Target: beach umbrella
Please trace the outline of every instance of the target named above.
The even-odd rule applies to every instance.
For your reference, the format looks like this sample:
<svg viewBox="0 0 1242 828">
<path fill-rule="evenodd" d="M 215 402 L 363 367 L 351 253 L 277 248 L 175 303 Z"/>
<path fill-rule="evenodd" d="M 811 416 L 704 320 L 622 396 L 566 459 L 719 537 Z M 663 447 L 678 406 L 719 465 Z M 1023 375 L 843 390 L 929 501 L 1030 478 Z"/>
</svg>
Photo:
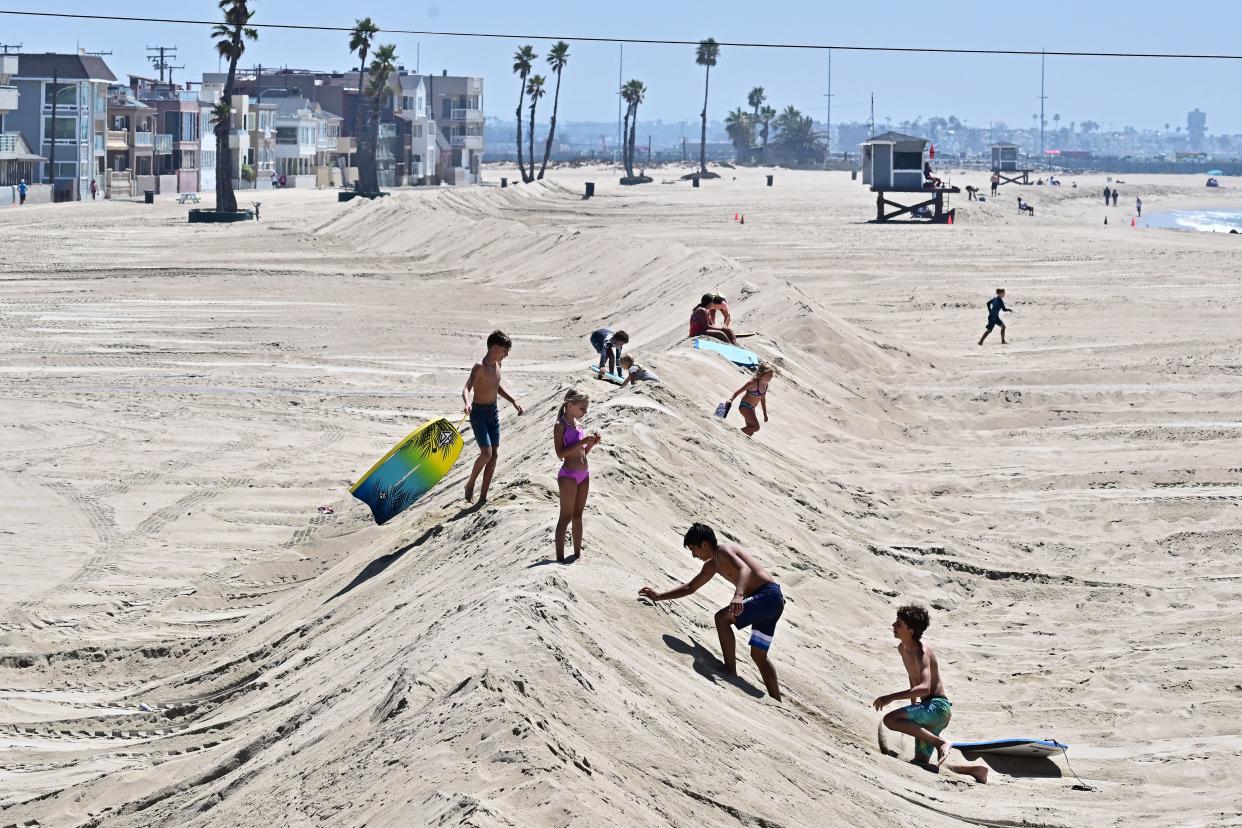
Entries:
<svg viewBox="0 0 1242 828">
<path fill-rule="evenodd" d="M 1206 173 L 1211 176 L 1219 176 L 1224 175 L 1223 171 L 1218 169 L 1210 170 Z"/>
</svg>

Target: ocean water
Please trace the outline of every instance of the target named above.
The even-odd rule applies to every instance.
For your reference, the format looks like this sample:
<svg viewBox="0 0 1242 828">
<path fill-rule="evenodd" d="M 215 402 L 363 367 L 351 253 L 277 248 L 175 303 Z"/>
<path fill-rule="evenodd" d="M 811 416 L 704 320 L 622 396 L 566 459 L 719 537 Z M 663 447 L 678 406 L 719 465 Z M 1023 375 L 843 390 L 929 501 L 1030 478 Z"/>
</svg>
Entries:
<svg viewBox="0 0 1242 828">
<path fill-rule="evenodd" d="M 1188 231 L 1229 233 L 1232 229 L 1242 235 L 1242 209 L 1206 209 L 1204 210 L 1186 210 L 1147 214 L 1142 217 L 1141 221 L 1148 226 Z"/>
</svg>

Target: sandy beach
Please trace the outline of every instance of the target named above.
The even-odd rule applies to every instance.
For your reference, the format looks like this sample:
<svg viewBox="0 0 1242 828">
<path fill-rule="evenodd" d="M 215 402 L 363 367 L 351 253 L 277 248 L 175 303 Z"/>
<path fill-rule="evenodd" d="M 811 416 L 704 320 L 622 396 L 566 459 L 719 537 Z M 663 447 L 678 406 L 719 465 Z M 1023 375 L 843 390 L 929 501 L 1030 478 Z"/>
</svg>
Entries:
<svg viewBox="0 0 1242 828">
<path fill-rule="evenodd" d="M 1201 176 L 1123 176 L 1118 208 L 1103 207 L 1104 176 L 1065 176 L 1062 188 L 1007 186 L 984 204 L 954 196 L 954 226 L 871 225 L 875 197 L 846 174 L 739 168 L 693 189 L 677 169 L 651 170 L 655 184 L 621 188 L 616 170 L 574 168 L 534 185 L 400 191 L 383 200 L 337 204 L 335 191 L 264 191 L 261 223 L 191 227 L 173 201 L 35 206 L 0 210 L 0 701 L 0 827 L 548 826 L 1242 825 L 1242 673 L 1235 654 L 1242 627 L 1242 343 L 1242 237 L 1130 226 L 1136 195 L 1147 212 L 1242 205 L 1242 187 L 1205 190 Z M 462 382 L 493 327 L 513 337 L 504 383 L 527 413 L 502 406 L 500 466 L 487 504 L 466 509 L 461 497 L 474 445 L 432 493 L 383 528 L 346 491 L 388 448 L 428 418 L 460 418 Z M 913 740 L 891 734 L 902 760 L 880 754 L 872 699 L 906 681 L 888 625 L 905 600 L 926 604 L 954 717 L 947 739 L 1050 738 L 1070 745 L 1069 756 L 1043 763 L 995 761 L 988 785 L 910 765 Z M 732 594 L 720 578 L 689 599 L 650 606 L 635 597 L 644 584 L 667 590 L 697 572 L 681 534 L 700 519 L 756 555 L 782 583 L 789 600 L 771 651 L 786 699 L 770 700 L 740 638 L 738 679 L 722 677 L 713 614 Z M 711 412 L 746 379 L 731 363 L 685 344 L 690 310 L 704 291 L 724 293 L 747 346 L 778 365 L 762 430 L 752 440 Z M 575 385 L 592 395 L 586 426 L 605 435 L 592 456 L 584 558 L 568 567 L 552 562 L 557 493 L 550 438 L 560 399 Z M 588 375 L 589 333 L 604 324 L 631 332 L 630 352 L 664 381 L 620 390 Z M 977 345 L 995 287 L 1007 288 L 1009 343 Z M 987 174 L 937 169 L 955 184 L 987 187 Z M 1019 192 L 1037 215 L 1016 212 Z"/>
</svg>

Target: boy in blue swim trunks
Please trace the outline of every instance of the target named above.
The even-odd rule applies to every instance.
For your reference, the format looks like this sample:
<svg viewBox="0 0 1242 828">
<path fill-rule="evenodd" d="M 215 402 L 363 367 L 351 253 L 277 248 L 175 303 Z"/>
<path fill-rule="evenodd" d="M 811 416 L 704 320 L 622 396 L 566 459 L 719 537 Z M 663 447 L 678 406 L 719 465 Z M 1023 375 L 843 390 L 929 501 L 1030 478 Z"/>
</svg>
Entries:
<svg viewBox="0 0 1242 828">
<path fill-rule="evenodd" d="M 1004 304 L 1005 289 L 997 288 L 995 296 L 986 303 L 988 311 L 988 319 L 985 331 L 979 342 L 981 346 L 995 327 L 1000 327 L 1001 344 L 1007 344 L 1005 337 L 1006 327 L 1001 317 L 1001 312 L 1013 312 Z"/>
<path fill-rule="evenodd" d="M 769 696 L 780 702 L 781 695 L 776 672 L 768 657 L 776 625 L 783 612 L 785 601 L 780 586 L 760 563 L 734 543 L 718 543 L 713 528 L 701 523 L 694 523 L 685 534 L 683 543 L 695 558 L 705 562 L 697 575 L 688 583 L 665 592 L 658 592 L 650 587 L 643 587 L 638 595 L 654 602 L 690 596 L 719 573 L 736 586 L 731 604 L 715 613 L 715 621 L 721 644 L 725 674 L 737 676 L 733 627 L 740 629 L 751 627 L 750 647 L 752 659 L 760 672 Z"/>
<path fill-rule="evenodd" d="M 520 417 L 524 410 L 501 386 L 501 363 L 511 350 L 511 339 L 499 330 L 492 332 L 487 339 L 487 353 L 481 362 L 474 365 L 463 389 L 462 396 L 465 412 L 468 416 L 480 451 L 466 485 L 465 498 L 468 503 L 474 501 L 474 485 L 479 472 L 483 473 L 479 500 L 485 501 L 497 461 L 499 440 L 499 418 L 497 400 L 500 396 L 514 406 Z"/>
<path fill-rule="evenodd" d="M 989 768 L 982 764 L 945 764 L 954 745 L 938 736 L 951 721 L 952 712 L 939 671 L 937 658 L 930 645 L 922 641 L 922 635 L 930 624 L 927 609 L 917 605 L 907 605 L 900 608 L 892 626 L 893 634 L 900 642 L 898 650 L 908 674 L 910 688 L 881 696 L 872 701 L 877 712 L 894 701 L 909 700 L 913 703 L 886 714 L 882 722 L 888 729 L 915 737 L 915 763 L 930 765 L 933 748 L 937 754 L 937 766 L 946 766 L 954 772 L 971 776 L 981 783 L 986 782 Z"/>
</svg>

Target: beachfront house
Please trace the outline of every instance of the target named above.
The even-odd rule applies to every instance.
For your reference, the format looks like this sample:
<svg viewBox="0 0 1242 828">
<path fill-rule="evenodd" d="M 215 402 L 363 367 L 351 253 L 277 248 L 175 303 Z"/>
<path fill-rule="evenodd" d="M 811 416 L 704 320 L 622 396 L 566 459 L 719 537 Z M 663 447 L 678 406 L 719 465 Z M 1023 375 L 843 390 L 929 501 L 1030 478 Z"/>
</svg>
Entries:
<svg viewBox="0 0 1242 828">
<path fill-rule="evenodd" d="M 158 192 L 198 192 L 201 152 L 199 130 L 199 93 L 185 89 L 181 85 L 130 75 L 130 88 L 135 97 L 153 110 L 155 129 L 154 161 Z"/>
<path fill-rule="evenodd" d="M 90 197 L 90 181 L 103 185 L 106 151 L 108 85 L 117 79 L 102 58 L 81 52 L 73 54 L 47 53 L 17 55 L 18 67 L 9 84 L 18 88 L 17 107 L 5 116 L 5 130 L 20 134 L 26 146 L 45 161 L 38 162 L 37 181 L 53 185 L 54 200 L 73 200 Z"/>
<path fill-rule="evenodd" d="M 107 198 L 136 197 L 148 190 L 158 190 L 154 174 L 155 138 L 155 109 L 135 98 L 130 87 L 115 85 L 109 88 L 106 142 L 106 168 L 104 178 L 104 191 Z"/>
<path fill-rule="evenodd" d="M 36 183 L 40 163 L 46 160 L 32 152 L 20 132 L 8 129 L 5 116 L 18 108 L 19 91 L 17 86 L 10 82 L 18 70 L 18 55 L 2 54 L 0 58 L 0 206 L 8 206 L 18 201 L 18 185 L 24 181 L 27 185 L 27 203 L 50 201 L 50 188 Z"/>
<path fill-rule="evenodd" d="M 403 124 L 401 139 L 402 146 L 401 185 L 426 185 L 434 180 L 436 163 L 438 156 L 436 123 L 430 116 L 425 76 L 408 74 L 398 76 L 399 96 L 394 110 L 396 118 Z"/>
<path fill-rule="evenodd" d="M 311 188 L 323 186 L 341 186 L 341 168 L 338 162 L 341 155 L 340 135 L 343 118 L 324 110 L 320 105 L 299 95 L 288 95 L 272 92 L 267 99 L 275 106 L 276 169 L 281 186 Z"/>
<path fill-rule="evenodd" d="M 928 143 L 926 139 L 890 131 L 872 137 L 862 144 L 863 184 L 877 191 L 920 191 L 923 187 L 923 171 Z"/>
<path fill-rule="evenodd" d="M 450 76 L 445 69 L 440 76 L 427 75 L 427 85 L 430 110 L 429 116 L 438 126 L 436 175 L 439 181 L 455 185 L 479 183 L 484 146 L 483 78 L 467 76 Z"/>
</svg>

